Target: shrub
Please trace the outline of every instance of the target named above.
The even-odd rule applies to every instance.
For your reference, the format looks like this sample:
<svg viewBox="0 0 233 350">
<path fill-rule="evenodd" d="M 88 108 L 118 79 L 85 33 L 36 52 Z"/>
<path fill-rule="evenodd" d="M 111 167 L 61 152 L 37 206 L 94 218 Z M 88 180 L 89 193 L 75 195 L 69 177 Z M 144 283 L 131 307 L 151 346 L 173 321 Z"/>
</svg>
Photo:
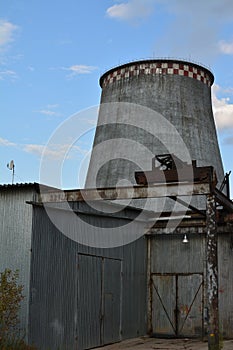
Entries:
<svg viewBox="0 0 233 350">
<path fill-rule="evenodd" d="M 30 346 L 26 345 L 24 338 L 20 335 L 19 320 L 19 313 L 21 301 L 24 299 L 23 292 L 23 285 L 18 285 L 18 280 L 19 274 L 18 270 L 13 271 L 9 269 L 5 269 L 0 275 L 0 350 L 34 350 L 37 348 Z"/>
</svg>

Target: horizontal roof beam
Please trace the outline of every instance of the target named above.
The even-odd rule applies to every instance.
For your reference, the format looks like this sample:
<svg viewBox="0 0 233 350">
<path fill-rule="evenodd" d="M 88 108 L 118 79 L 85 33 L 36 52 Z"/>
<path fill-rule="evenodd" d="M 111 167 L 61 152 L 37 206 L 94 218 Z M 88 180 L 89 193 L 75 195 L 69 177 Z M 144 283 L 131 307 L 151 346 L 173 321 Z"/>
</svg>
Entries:
<svg viewBox="0 0 233 350">
<path fill-rule="evenodd" d="M 133 199 L 154 198 L 170 197 L 200 195 L 208 195 L 211 191 L 211 184 L 205 183 L 182 183 L 157 184 L 150 186 L 137 186 L 127 187 L 107 188 L 89 189 L 67 190 L 63 191 L 62 189 L 58 191 L 41 193 L 39 197 L 39 202 L 42 203 L 63 202 L 68 201 L 68 202 L 85 201 L 113 200 Z"/>
</svg>

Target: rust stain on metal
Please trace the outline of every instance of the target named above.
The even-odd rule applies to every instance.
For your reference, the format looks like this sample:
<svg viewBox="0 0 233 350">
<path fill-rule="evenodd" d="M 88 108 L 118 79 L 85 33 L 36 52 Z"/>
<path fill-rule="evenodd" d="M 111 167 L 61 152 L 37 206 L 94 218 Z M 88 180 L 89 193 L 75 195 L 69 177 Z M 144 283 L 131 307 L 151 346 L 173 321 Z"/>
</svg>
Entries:
<svg viewBox="0 0 233 350">
<path fill-rule="evenodd" d="M 103 200 L 126 199 L 154 198 L 167 197 L 198 195 L 206 195 L 210 193 L 211 187 L 209 183 L 197 184 L 183 182 L 178 184 L 172 183 L 166 183 L 147 186 L 120 187 L 116 188 L 109 188 L 87 189 L 67 191 L 60 191 L 45 193 L 41 193 L 39 197 L 39 202 L 42 203 L 51 202 L 80 201 L 84 201 L 91 200 L 89 201 Z"/>
<path fill-rule="evenodd" d="M 190 310 L 188 305 L 181 305 L 180 308 L 180 317 L 183 318 L 187 316 Z"/>
<path fill-rule="evenodd" d="M 165 182 L 166 183 L 187 181 L 197 183 L 211 183 L 215 188 L 217 181 L 216 174 L 212 166 L 197 167 L 196 160 L 193 160 L 191 165 L 183 161 L 177 157 L 173 154 L 165 154 L 161 155 L 156 155 L 152 160 L 152 171 L 139 171 L 135 172 L 135 177 L 137 184 L 142 185 Z M 156 160 L 160 165 L 156 167 L 155 164 Z"/>
</svg>

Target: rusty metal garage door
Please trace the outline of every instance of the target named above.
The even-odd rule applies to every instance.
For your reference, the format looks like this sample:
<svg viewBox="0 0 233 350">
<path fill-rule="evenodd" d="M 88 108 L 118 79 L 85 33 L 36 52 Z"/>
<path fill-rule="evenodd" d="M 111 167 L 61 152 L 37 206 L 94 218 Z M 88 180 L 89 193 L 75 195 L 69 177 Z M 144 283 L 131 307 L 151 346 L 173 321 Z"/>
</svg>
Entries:
<svg viewBox="0 0 233 350">
<path fill-rule="evenodd" d="M 198 273 L 193 274 L 152 274 L 151 278 L 152 288 L 152 331 L 155 336 L 184 337 L 203 337 L 203 275 Z"/>
<path fill-rule="evenodd" d="M 78 273 L 77 328 L 77 349 L 88 349 L 102 345 L 120 341 L 121 317 L 121 260 L 83 254 L 78 254 Z"/>
</svg>

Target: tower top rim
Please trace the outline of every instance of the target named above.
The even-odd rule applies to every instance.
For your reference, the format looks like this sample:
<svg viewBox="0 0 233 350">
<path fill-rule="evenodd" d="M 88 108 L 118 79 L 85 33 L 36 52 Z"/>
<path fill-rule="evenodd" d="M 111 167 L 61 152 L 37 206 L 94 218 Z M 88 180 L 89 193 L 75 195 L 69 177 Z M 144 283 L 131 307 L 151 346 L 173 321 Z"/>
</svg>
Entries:
<svg viewBox="0 0 233 350">
<path fill-rule="evenodd" d="M 110 74 L 117 70 L 123 69 L 134 65 L 148 64 L 159 63 L 167 63 L 182 64 L 194 67 L 195 68 L 200 69 L 206 72 L 209 76 L 211 85 L 213 85 L 214 79 L 214 75 L 210 69 L 204 65 L 191 60 L 180 59 L 176 58 L 167 58 L 163 57 L 165 58 L 153 58 L 147 59 L 135 60 L 118 65 L 111 68 L 105 71 L 101 76 L 99 80 L 100 87 L 102 88 L 103 86 L 104 79 Z"/>
</svg>

